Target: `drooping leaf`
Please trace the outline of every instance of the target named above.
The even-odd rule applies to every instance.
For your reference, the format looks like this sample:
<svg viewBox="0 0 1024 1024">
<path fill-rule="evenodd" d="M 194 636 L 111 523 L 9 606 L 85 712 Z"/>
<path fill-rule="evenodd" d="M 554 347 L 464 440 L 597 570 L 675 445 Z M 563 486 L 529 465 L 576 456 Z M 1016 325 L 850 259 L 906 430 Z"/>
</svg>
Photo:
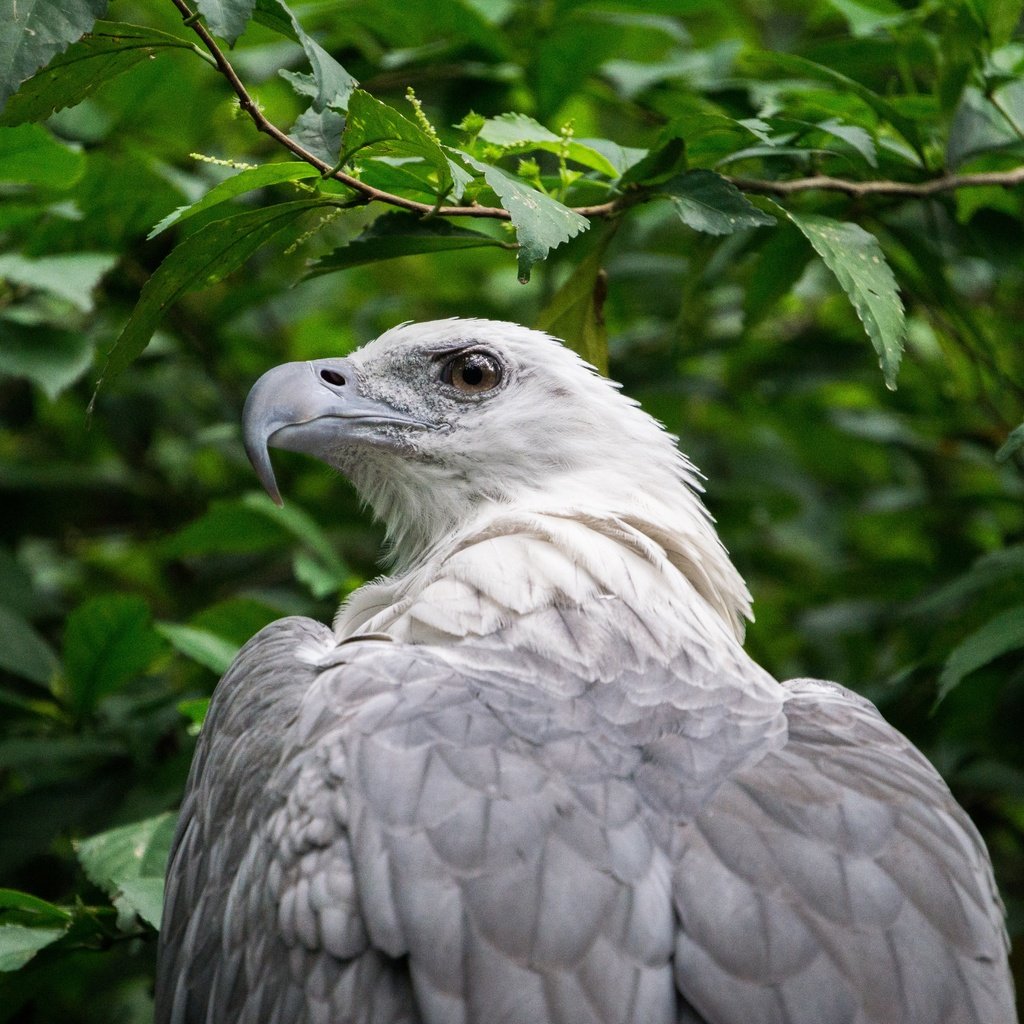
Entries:
<svg viewBox="0 0 1024 1024">
<path fill-rule="evenodd" d="M 59 939 L 65 934 L 66 928 L 34 927 L 17 924 L 0 924 L 0 972 L 9 972 L 19 970 L 39 951 Z"/>
<path fill-rule="evenodd" d="M 1011 432 L 1004 443 L 997 451 L 995 457 L 997 461 L 1002 462 L 1008 461 L 1012 456 L 1024 448 L 1024 424 L 1021 424 Z"/>
<path fill-rule="evenodd" d="M 576 268 L 566 282 L 558 289 L 538 316 L 536 328 L 559 338 L 602 373 L 608 374 L 608 337 L 602 309 L 607 287 L 606 278 L 602 268 L 603 259 L 613 232 L 606 230 L 593 250 Z"/>
<path fill-rule="evenodd" d="M 848 296 L 876 351 L 887 387 L 894 390 L 897 371 L 901 360 L 906 329 L 904 308 L 894 276 L 875 237 L 856 224 L 838 221 L 818 214 L 796 213 L 788 209 L 785 213 L 808 240 Z"/>
<path fill-rule="evenodd" d="M 0 254 L 0 279 L 29 288 L 43 290 L 61 298 L 84 312 L 90 312 L 94 306 L 93 292 L 100 280 L 118 262 L 118 256 L 113 254 L 81 252 L 63 255 L 30 257 L 15 253 Z"/>
<path fill-rule="evenodd" d="M 157 623 L 155 628 L 159 634 L 169 641 L 175 650 L 219 675 L 223 674 L 233 661 L 239 650 L 238 646 L 208 631 L 185 625 L 169 623 Z"/>
<path fill-rule="evenodd" d="M 210 702 L 210 698 L 196 698 L 183 701 L 178 704 L 178 709 L 190 722 L 197 730 L 203 723 L 207 714 Z"/>
<path fill-rule="evenodd" d="M 239 267 L 259 248 L 310 210 L 333 204 L 324 200 L 311 199 L 289 202 L 232 215 L 205 225 L 175 248 L 144 285 L 139 300 L 128 321 L 108 354 L 101 382 L 109 382 L 125 369 L 145 348 L 167 307 L 187 291 L 211 285 Z"/>
<path fill-rule="evenodd" d="M 338 162 L 341 150 L 341 141 L 345 125 L 345 118 L 329 107 L 319 112 L 311 106 L 296 120 L 289 132 L 289 137 L 325 163 L 333 166 Z"/>
<path fill-rule="evenodd" d="M 163 642 L 152 626 L 150 609 L 140 597 L 123 594 L 109 594 L 91 598 L 68 615 L 64 639 L 64 661 L 70 703 L 78 713 L 90 712 L 100 699 L 116 691 L 147 670 L 164 649 Z"/>
<path fill-rule="evenodd" d="M 110 22 L 97 22 L 90 33 L 50 61 L 48 65 L 25 82 L 2 110 L 0 125 L 13 125 L 44 120 L 55 112 L 82 102 L 106 82 L 155 56 L 158 51 L 169 48 L 192 49 L 191 44 L 170 34 L 144 27 Z"/>
<path fill-rule="evenodd" d="M 204 16 L 212 32 L 233 44 L 244 31 L 255 6 L 255 0 L 196 0 L 196 7 Z"/>
<path fill-rule="evenodd" d="M 717 235 L 727 234 L 747 228 L 773 225 L 776 218 L 754 206 L 737 188 L 721 176 L 711 171 L 698 169 L 684 173 L 659 186 L 657 193 L 669 197 L 682 221 L 696 230 Z"/>
<path fill-rule="evenodd" d="M 263 24 L 297 41 L 303 48 L 312 70 L 311 83 L 316 89 L 310 92 L 313 97 L 313 109 L 319 112 L 329 107 L 344 111 L 351 95 L 358 83 L 329 53 L 307 34 L 289 7 L 281 0 L 257 0 L 253 16 Z"/>
<path fill-rule="evenodd" d="M 781 298 L 788 293 L 800 278 L 812 254 L 802 234 L 790 225 L 784 224 L 771 234 L 756 253 L 754 268 L 744 293 L 744 324 L 748 330 L 761 321 Z"/>
<path fill-rule="evenodd" d="M 375 154 L 396 157 L 416 157 L 422 159 L 431 167 L 437 178 L 436 193 L 440 198 L 450 193 L 455 184 L 450 161 L 438 142 L 417 124 L 363 90 L 354 90 L 349 99 L 345 129 L 342 139 L 343 153 L 342 162 L 349 163 L 358 152 L 371 147 Z"/>
<path fill-rule="evenodd" d="M 564 155 L 569 160 L 597 171 L 610 178 L 619 178 L 620 171 L 604 154 L 581 141 L 564 139 L 525 114 L 517 113 L 507 113 L 486 120 L 478 136 L 482 140 L 500 148 L 515 152 L 534 150 L 540 150 Z"/>
<path fill-rule="evenodd" d="M 92 28 L 93 24 L 105 13 L 109 0 L 19 0 L 5 4 L 0 23 L 0 109 L 23 82 Z"/>
<path fill-rule="evenodd" d="M 895 128 L 920 156 L 923 151 L 923 143 L 916 123 L 896 109 L 894 105 L 869 88 L 829 66 L 792 54 L 762 51 L 745 57 L 747 67 L 754 72 L 768 73 L 775 71 L 788 75 L 810 78 L 831 83 L 839 88 L 855 95 L 870 107 L 881 118 Z"/>
<path fill-rule="evenodd" d="M 297 161 L 266 164 L 257 167 L 244 169 L 214 186 L 199 200 L 191 204 L 179 207 L 158 222 L 146 236 L 150 240 L 171 226 L 212 207 L 250 191 L 278 184 L 319 178 L 320 172 L 310 164 Z"/>
<path fill-rule="evenodd" d="M 550 251 L 590 227 L 587 219 L 548 196 L 536 190 L 498 168 L 474 159 L 465 154 L 460 154 L 467 164 L 482 174 L 487 184 L 496 194 L 503 208 L 508 211 L 519 242 L 518 271 L 520 282 L 528 282 L 532 266 L 546 257 Z"/>
<path fill-rule="evenodd" d="M 278 507 L 263 491 L 254 491 L 246 494 L 240 499 L 243 508 L 261 515 L 271 522 L 281 525 L 338 574 L 345 574 L 349 571 L 319 525 L 311 516 L 296 505 Z"/>
<path fill-rule="evenodd" d="M 0 606 L 0 637 L 4 638 L 0 644 L 0 668 L 26 679 L 45 685 L 51 680 L 58 664 L 56 656 L 50 647 L 29 622 L 13 610 Z"/>
<path fill-rule="evenodd" d="M 0 182 L 5 182 L 58 189 L 69 189 L 77 183 L 85 170 L 85 158 L 79 150 L 60 143 L 42 125 L 24 124 L 16 127 L 0 127 Z"/>
<path fill-rule="evenodd" d="M 313 277 L 368 263 L 410 255 L 485 247 L 514 248 L 509 244 L 484 233 L 456 226 L 450 222 L 436 219 L 426 221 L 415 215 L 395 212 L 380 216 L 360 235 L 345 245 L 337 248 L 312 264 L 306 276 Z"/>
<path fill-rule="evenodd" d="M 970 673 L 1003 655 L 1024 647 L 1024 603 L 1004 610 L 971 634 L 951 652 L 940 675 L 938 697 L 940 701 Z"/>
<path fill-rule="evenodd" d="M 74 848 L 86 874 L 93 883 L 108 893 L 121 913 L 125 926 L 135 914 L 159 929 L 163 879 L 175 828 L 175 814 L 165 813 L 132 824 L 115 828 L 76 843 Z"/>
<path fill-rule="evenodd" d="M 63 330 L 48 324 L 25 325 L 0 320 L 3 342 L 0 346 L 0 375 L 25 378 L 37 386 L 52 400 L 83 376 L 92 363 L 94 354 L 94 339 L 82 330 Z"/>
</svg>

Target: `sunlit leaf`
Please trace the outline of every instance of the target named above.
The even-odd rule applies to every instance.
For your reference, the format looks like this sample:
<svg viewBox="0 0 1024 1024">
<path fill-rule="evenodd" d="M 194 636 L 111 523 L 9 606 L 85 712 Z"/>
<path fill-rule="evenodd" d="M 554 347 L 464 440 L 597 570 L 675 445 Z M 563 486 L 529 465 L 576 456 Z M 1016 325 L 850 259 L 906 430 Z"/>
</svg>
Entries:
<svg viewBox="0 0 1024 1024">
<path fill-rule="evenodd" d="M 157 623 L 155 627 L 158 633 L 171 643 L 178 652 L 209 669 L 219 675 L 223 674 L 233 661 L 239 650 L 238 646 L 208 631 L 185 625 L 169 623 Z"/>
<path fill-rule="evenodd" d="M 525 114 L 517 113 L 506 113 L 497 117 L 487 119 L 479 133 L 479 138 L 495 146 L 515 152 L 535 150 L 540 150 L 564 155 L 567 159 L 597 171 L 610 178 L 617 178 L 621 172 L 604 154 L 580 141 L 564 139 Z"/>
<path fill-rule="evenodd" d="M 295 121 L 289 132 L 289 137 L 324 162 L 332 166 L 338 162 L 341 150 L 341 141 L 346 121 L 342 115 L 329 108 L 318 111 L 311 106 Z"/>
<path fill-rule="evenodd" d="M 546 258 L 549 252 L 589 227 L 587 219 L 548 196 L 534 189 L 498 168 L 461 154 L 466 163 L 482 174 L 489 187 L 495 192 L 503 208 L 508 211 L 519 243 L 518 265 L 520 282 L 528 282 L 532 265 Z"/>
<path fill-rule="evenodd" d="M 876 239 L 857 224 L 842 222 L 821 215 L 799 213 L 787 209 L 787 216 L 805 236 L 847 294 L 877 353 L 886 384 L 891 389 L 895 388 L 896 377 L 902 355 L 906 329 L 904 308 L 894 276 Z"/>
<path fill-rule="evenodd" d="M 344 163 L 349 163 L 361 151 L 372 148 L 373 153 L 399 157 L 417 157 L 425 161 L 433 170 L 437 177 L 436 195 L 444 196 L 451 192 L 455 183 L 448 158 L 438 142 L 418 125 L 362 90 L 355 90 L 349 99 L 345 129 L 342 139 Z"/>
</svg>

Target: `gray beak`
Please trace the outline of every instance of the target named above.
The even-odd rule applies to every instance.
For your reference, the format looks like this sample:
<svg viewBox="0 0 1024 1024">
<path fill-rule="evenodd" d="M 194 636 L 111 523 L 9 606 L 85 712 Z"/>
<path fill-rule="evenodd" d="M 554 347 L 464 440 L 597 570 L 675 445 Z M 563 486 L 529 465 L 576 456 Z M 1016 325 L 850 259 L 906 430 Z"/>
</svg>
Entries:
<svg viewBox="0 0 1024 1024">
<path fill-rule="evenodd" d="M 270 370 L 258 379 L 246 399 L 243 414 L 243 434 L 246 451 L 260 481 L 274 502 L 283 505 L 269 455 L 269 447 L 301 452 L 324 459 L 345 442 L 365 435 L 367 427 L 396 424 L 426 427 L 430 425 L 395 409 L 383 402 L 359 395 L 357 371 L 347 358 L 283 364 Z"/>
</svg>

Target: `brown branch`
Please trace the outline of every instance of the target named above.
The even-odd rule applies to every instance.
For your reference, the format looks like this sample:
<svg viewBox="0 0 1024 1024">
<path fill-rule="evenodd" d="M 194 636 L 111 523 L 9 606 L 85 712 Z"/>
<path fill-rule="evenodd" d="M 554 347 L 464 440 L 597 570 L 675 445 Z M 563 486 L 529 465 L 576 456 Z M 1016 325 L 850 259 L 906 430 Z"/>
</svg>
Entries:
<svg viewBox="0 0 1024 1024">
<path fill-rule="evenodd" d="M 854 181 L 822 175 L 785 181 L 776 181 L 733 177 L 729 179 L 737 188 L 747 192 L 783 196 L 798 192 L 814 190 L 841 192 L 853 197 L 873 195 L 911 197 L 922 198 L 966 187 L 991 186 L 1013 187 L 1024 183 L 1024 165 L 1005 171 L 972 173 L 960 175 L 950 174 L 916 183 L 887 180 Z"/>
<path fill-rule="evenodd" d="M 170 0 L 182 15 L 184 22 L 200 39 L 237 96 L 240 106 L 249 116 L 259 131 L 268 135 L 300 159 L 317 168 L 323 176 L 336 180 L 355 192 L 363 203 L 378 202 L 424 215 L 451 217 L 455 216 L 509 220 L 509 212 L 501 207 L 437 205 L 421 202 L 376 188 L 328 164 L 296 142 L 266 118 L 199 16 L 190 9 L 187 0 Z M 1024 165 L 1007 171 L 957 175 L 951 174 L 917 183 L 883 180 L 856 181 L 821 175 L 790 180 L 770 180 L 723 176 L 742 191 L 758 194 L 784 196 L 805 191 L 824 191 L 841 192 L 853 197 L 870 195 L 916 197 L 921 198 L 962 188 L 989 185 L 1012 187 L 1024 183 Z M 604 203 L 572 208 L 578 215 L 593 219 L 611 217 L 628 207 L 652 197 L 651 193 L 640 188 L 634 188 Z"/>
</svg>

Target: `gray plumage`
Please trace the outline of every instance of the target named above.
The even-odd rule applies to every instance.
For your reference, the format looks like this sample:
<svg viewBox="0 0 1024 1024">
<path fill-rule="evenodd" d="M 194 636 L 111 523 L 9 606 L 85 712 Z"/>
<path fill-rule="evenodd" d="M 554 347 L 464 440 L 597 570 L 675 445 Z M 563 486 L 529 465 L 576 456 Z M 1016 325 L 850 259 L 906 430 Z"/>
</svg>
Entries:
<svg viewBox="0 0 1024 1024">
<path fill-rule="evenodd" d="M 252 638 L 219 684 L 197 749 L 169 869 L 157 982 L 157 1024 L 1011 1024 L 1015 1019 L 1002 911 L 984 844 L 933 768 L 867 701 L 834 684 L 811 680 L 776 683 L 740 647 L 749 598 L 697 497 L 695 472 L 653 421 L 550 339 L 519 327 L 482 321 L 444 321 L 395 329 L 346 359 L 287 365 L 261 378 L 246 407 L 247 440 L 254 466 L 276 496 L 266 444 L 314 453 L 346 473 L 388 528 L 399 570 L 354 594 L 331 628 L 304 618 L 281 619 Z"/>
</svg>

